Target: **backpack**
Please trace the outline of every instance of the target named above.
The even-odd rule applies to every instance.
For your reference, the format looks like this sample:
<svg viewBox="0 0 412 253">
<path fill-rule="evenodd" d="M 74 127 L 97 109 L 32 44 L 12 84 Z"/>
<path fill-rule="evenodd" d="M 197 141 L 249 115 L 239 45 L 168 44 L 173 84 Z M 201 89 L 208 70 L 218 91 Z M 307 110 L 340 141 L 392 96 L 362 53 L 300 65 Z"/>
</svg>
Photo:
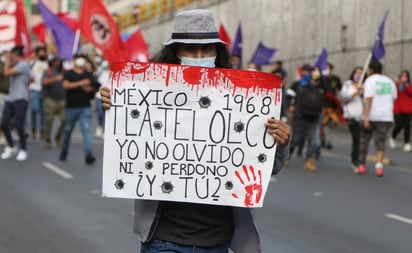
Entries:
<svg viewBox="0 0 412 253">
<path fill-rule="evenodd" d="M 323 99 L 324 97 L 323 90 L 317 86 L 309 84 L 310 85 L 300 86 L 298 89 L 298 108 L 300 112 L 303 117 L 315 117 L 319 116 L 322 111 L 323 105 Z"/>
</svg>

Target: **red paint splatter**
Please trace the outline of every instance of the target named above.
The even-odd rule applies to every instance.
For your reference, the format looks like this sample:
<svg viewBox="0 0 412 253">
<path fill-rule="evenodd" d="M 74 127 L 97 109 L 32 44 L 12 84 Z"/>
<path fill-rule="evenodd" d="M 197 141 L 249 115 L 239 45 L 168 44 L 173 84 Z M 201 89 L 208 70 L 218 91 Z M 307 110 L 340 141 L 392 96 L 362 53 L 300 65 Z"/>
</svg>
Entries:
<svg viewBox="0 0 412 253">
<path fill-rule="evenodd" d="M 194 85 L 196 86 L 200 84 L 201 82 L 202 73 L 199 70 L 199 68 L 188 67 L 183 69 L 183 77 L 186 82 L 190 85 Z"/>
<path fill-rule="evenodd" d="M 255 205 L 256 204 L 260 203 L 262 196 L 263 192 L 262 179 L 262 174 L 261 170 L 257 170 L 258 176 L 259 177 L 256 177 L 255 170 L 253 166 L 249 166 L 249 168 L 245 165 L 242 166 L 243 173 L 245 176 L 247 180 L 243 180 L 241 176 L 240 175 L 239 171 L 235 171 L 235 175 L 239 180 L 239 181 L 244 187 L 245 192 L 245 196 L 244 203 L 246 207 L 250 207 Z M 253 177 L 253 181 L 249 175 L 248 168 Z M 234 194 L 231 195 L 235 198 L 238 198 L 238 196 Z"/>
<path fill-rule="evenodd" d="M 111 67 L 112 76 L 118 87 L 123 79 L 134 80 L 137 75 L 144 74 L 138 81 L 149 81 L 159 77 L 154 74 L 158 68 L 166 66 L 166 75 L 164 76 L 165 86 L 168 86 L 171 80 L 178 82 L 180 79 L 185 85 L 192 86 L 192 89 L 196 89 L 208 87 L 213 87 L 223 92 L 231 89 L 233 95 L 241 89 L 247 97 L 251 93 L 262 95 L 266 95 L 273 94 L 274 102 L 276 104 L 280 103 L 280 91 L 282 84 L 279 76 L 268 73 L 260 72 L 256 72 L 241 70 L 211 68 L 193 67 L 170 64 L 149 63 L 129 62 L 115 62 Z M 182 71 L 180 76 L 179 71 L 171 71 L 172 68 Z"/>
</svg>

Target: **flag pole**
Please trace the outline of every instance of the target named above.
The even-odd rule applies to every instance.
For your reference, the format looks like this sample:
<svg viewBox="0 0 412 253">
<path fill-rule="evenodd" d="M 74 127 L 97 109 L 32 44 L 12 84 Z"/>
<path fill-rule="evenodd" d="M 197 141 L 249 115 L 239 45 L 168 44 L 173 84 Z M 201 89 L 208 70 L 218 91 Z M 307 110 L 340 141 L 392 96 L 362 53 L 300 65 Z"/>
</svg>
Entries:
<svg viewBox="0 0 412 253">
<path fill-rule="evenodd" d="M 72 55 L 74 55 L 78 50 L 78 46 L 80 38 L 80 29 L 77 29 L 75 35 L 73 47 L 72 51 Z"/>
<path fill-rule="evenodd" d="M 369 51 L 369 52 L 366 59 L 361 75 L 359 81 L 358 86 L 360 89 L 363 85 L 363 80 L 366 74 L 366 72 L 368 68 L 370 62 L 372 58 L 372 52 Z"/>
</svg>

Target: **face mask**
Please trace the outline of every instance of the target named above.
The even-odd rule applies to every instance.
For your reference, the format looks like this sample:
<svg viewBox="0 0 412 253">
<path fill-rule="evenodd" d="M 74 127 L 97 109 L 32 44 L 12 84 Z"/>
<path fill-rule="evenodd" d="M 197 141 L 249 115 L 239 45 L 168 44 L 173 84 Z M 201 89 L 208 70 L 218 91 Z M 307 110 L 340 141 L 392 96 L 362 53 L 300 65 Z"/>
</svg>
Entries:
<svg viewBox="0 0 412 253">
<path fill-rule="evenodd" d="M 328 76 L 330 74 L 330 70 L 328 69 L 326 69 L 322 71 L 322 73 L 324 76 Z"/>
<path fill-rule="evenodd" d="M 83 58 L 77 58 L 76 60 L 75 58 L 74 64 L 75 66 L 80 67 L 84 67 L 86 63 L 86 60 Z"/>
<path fill-rule="evenodd" d="M 101 66 L 103 69 L 107 69 L 108 67 L 109 66 L 107 61 L 103 61 L 101 64 Z"/>
<path fill-rule="evenodd" d="M 406 83 L 408 80 L 409 79 L 405 76 L 402 76 L 401 78 L 401 82 Z"/>
<path fill-rule="evenodd" d="M 353 81 L 357 83 L 360 79 L 360 77 L 361 75 L 357 73 L 355 73 L 353 77 Z"/>
<path fill-rule="evenodd" d="M 47 60 L 47 56 L 40 56 L 39 59 L 41 61 L 46 61 Z"/>
<path fill-rule="evenodd" d="M 215 61 L 216 57 L 215 56 L 213 57 L 197 58 L 187 57 L 181 57 L 181 65 L 193 66 L 206 67 L 215 67 Z"/>
</svg>

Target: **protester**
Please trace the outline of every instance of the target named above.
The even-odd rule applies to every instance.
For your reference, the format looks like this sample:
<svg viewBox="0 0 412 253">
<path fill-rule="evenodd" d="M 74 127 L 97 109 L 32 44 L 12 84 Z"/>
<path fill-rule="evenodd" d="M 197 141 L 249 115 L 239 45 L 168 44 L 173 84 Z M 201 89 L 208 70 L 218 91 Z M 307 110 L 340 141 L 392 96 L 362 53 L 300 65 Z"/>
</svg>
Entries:
<svg viewBox="0 0 412 253">
<path fill-rule="evenodd" d="M 228 252 L 229 245 L 236 253 L 261 252 L 259 240 L 250 209 L 226 206 L 161 201 L 135 200 L 135 217 L 134 230 L 142 244 L 142 252 L 201 252 Z M 155 56 L 154 62 L 211 67 L 226 68 L 230 66 L 229 59 L 229 54 L 224 43 L 220 40 L 212 13 L 206 10 L 190 10 L 176 14 L 172 38 L 166 42 L 164 48 Z M 289 126 L 279 120 L 269 119 L 267 123 L 268 131 L 275 139 L 278 144 L 274 165 L 274 169 L 277 173 L 281 168 L 285 159 L 288 155 L 288 144 L 291 133 Z M 103 106 L 106 110 L 110 108 L 110 88 L 101 88 Z"/>
<path fill-rule="evenodd" d="M 42 85 L 42 77 L 44 72 L 48 67 L 48 58 L 47 51 L 45 47 L 42 46 L 35 49 L 35 58 L 33 63 L 32 63 L 30 75 L 31 81 L 29 85 L 30 95 L 30 105 L 31 127 L 31 136 L 34 140 L 36 137 L 37 129 L 40 129 L 40 138 L 43 139 L 44 129 L 45 125 L 44 114 L 43 102 Z M 40 121 L 38 127 L 38 117 Z"/>
<path fill-rule="evenodd" d="M 323 92 L 321 74 L 319 68 L 315 68 L 305 63 L 302 67 L 302 76 L 301 80 L 293 83 L 291 87 L 287 92 L 288 106 L 293 111 L 292 122 L 293 135 L 291 143 L 290 154 L 293 154 L 295 148 L 298 147 L 298 156 L 302 156 L 302 150 L 307 140 L 306 161 L 304 165 L 304 170 L 311 171 L 316 171 L 315 156 L 317 150 L 316 141 L 316 132 L 322 110 L 323 102 Z"/>
<path fill-rule="evenodd" d="M 92 151 L 92 136 L 91 131 L 92 111 L 90 101 L 93 99 L 98 87 L 93 87 L 95 83 L 92 73 L 86 71 L 86 62 L 87 64 L 86 56 L 82 55 L 76 55 L 73 60 L 74 66 L 72 70 L 69 70 L 64 73 L 63 82 L 63 87 L 66 91 L 65 124 L 63 135 L 63 139 L 62 148 L 59 159 L 64 162 L 67 157 L 69 149 L 71 136 L 72 131 L 77 121 L 80 121 L 80 126 L 83 138 L 83 144 L 85 156 L 85 162 L 88 164 L 92 164 L 96 161 Z"/>
<path fill-rule="evenodd" d="M 102 102 L 100 92 L 97 92 L 95 97 L 97 118 L 97 123 L 98 123 L 95 130 L 95 136 L 101 138 L 103 138 L 104 132 L 104 119 L 105 115 L 102 106 Z M 108 62 L 104 60 L 105 61 L 102 61 L 99 68 L 96 72 L 97 72 L 96 75 L 98 83 L 103 84 L 108 84 L 110 80 L 109 71 L 109 67 Z"/>
<path fill-rule="evenodd" d="M 230 66 L 234 69 L 242 69 L 242 65 L 241 58 L 239 55 L 231 55 L 230 58 L 230 62 L 232 66 Z"/>
<path fill-rule="evenodd" d="M 1 159 L 8 159 L 16 155 L 17 149 L 14 145 L 13 137 L 11 136 L 10 125 L 13 120 L 19 138 L 19 149 L 16 158 L 19 161 L 23 161 L 27 159 L 28 153 L 27 155 L 26 138 L 24 129 L 25 123 L 25 118 L 28 106 L 28 87 L 30 75 L 30 66 L 23 58 L 23 46 L 15 46 L 10 53 L 5 53 L 4 75 L 10 76 L 10 83 L 9 92 L 5 99 L 5 102 L 2 115 L 1 127 L 7 141 L 7 145 L 1 155 Z"/>
<path fill-rule="evenodd" d="M 286 71 L 283 67 L 283 62 L 279 60 L 277 61 L 276 61 L 271 72 L 272 74 L 279 75 L 282 81 L 282 100 L 281 113 L 281 117 L 282 121 L 287 122 L 287 109 L 285 100 L 287 83 L 288 83 L 288 75 Z"/>
<path fill-rule="evenodd" d="M 324 80 L 325 98 L 326 96 L 323 112 L 323 125 L 327 125 L 329 124 L 333 126 L 337 126 L 340 122 L 339 117 L 341 106 L 338 96 L 341 89 L 342 85 L 341 81 L 339 77 L 333 73 L 334 65 L 328 62 L 327 68 L 324 74 Z"/>
<path fill-rule="evenodd" d="M 1 119 L 5 101 L 5 99 L 9 91 L 9 77 L 4 75 L 4 52 L 1 52 L 0 55 L 0 121 L 1 123 Z M 2 130 L 0 129 L 0 145 L 6 145 L 6 143 L 7 143 Z"/>
<path fill-rule="evenodd" d="M 362 94 L 362 90 L 359 85 L 361 76 L 363 69 L 362 67 L 355 67 L 350 76 L 348 80 L 344 82 L 343 86 L 340 93 L 344 104 L 343 107 L 344 116 L 351 135 L 352 140 L 351 157 L 351 167 L 355 172 L 359 165 L 359 148 L 360 142 L 361 124 L 363 109 Z"/>
<path fill-rule="evenodd" d="M 377 177 L 381 177 L 384 175 L 383 164 L 386 137 L 392 126 L 394 118 L 393 111 L 394 102 L 397 97 L 397 91 L 394 82 L 388 77 L 382 74 L 383 67 L 381 63 L 377 61 L 372 61 L 369 65 L 369 76 L 366 80 L 364 86 L 364 101 L 365 105 L 362 117 L 363 118 L 362 125 L 360 146 L 359 153 L 359 160 L 360 164 L 356 172 L 358 174 L 364 174 L 366 171 L 365 163 L 370 139 L 374 135 L 375 142 L 376 156 L 375 172 Z"/>
<path fill-rule="evenodd" d="M 391 134 L 391 138 L 389 140 L 389 144 L 391 148 L 396 148 L 396 138 L 402 129 L 403 130 L 404 138 L 404 142 L 403 151 L 408 152 L 412 150 L 412 147 L 410 141 L 410 133 L 412 114 L 412 86 L 410 80 L 410 75 L 408 70 L 402 71 L 396 84 L 398 96 L 395 102 L 394 111 L 395 125 Z"/>
<path fill-rule="evenodd" d="M 44 134 L 45 148 L 50 150 L 51 146 L 51 134 L 54 118 L 57 115 L 60 119 L 60 124 L 54 137 L 55 143 L 60 148 L 62 135 L 64 127 L 64 120 L 65 98 L 65 91 L 62 84 L 63 78 L 63 60 L 56 57 L 49 61 L 49 67 L 43 74 L 42 80 L 44 101 L 45 115 L 45 127 Z"/>
<path fill-rule="evenodd" d="M 261 66 L 253 62 L 249 62 L 246 69 L 250 71 L 262 71 L 262 70 Z"/>
</svg>

